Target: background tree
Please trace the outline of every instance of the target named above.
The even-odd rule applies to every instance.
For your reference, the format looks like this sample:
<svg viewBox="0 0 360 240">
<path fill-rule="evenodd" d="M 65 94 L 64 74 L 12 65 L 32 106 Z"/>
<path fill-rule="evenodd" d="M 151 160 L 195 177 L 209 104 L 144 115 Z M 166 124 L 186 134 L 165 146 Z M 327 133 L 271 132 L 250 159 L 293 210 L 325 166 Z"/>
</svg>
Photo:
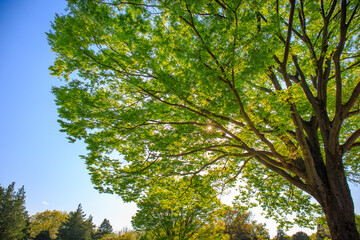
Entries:
<svg viewBox="0 0 360 240">
<path fill-rule="evenodd" d="M 94 225 L 92 222 L 92 218 L 90 215 L 86 220 L 86 214 L 83 212 L 81 204 L 79 204 L 77 210 L 72 212 L 70 212 L 65 221 L 61 225 L 59 229 L 59 232 L 58 237 L 62 240 L 91 240 L 93 231 Z"/>
<path fill-rule="evenodd" d="M 46 211 L 38 213 L 37 213 L 30 218 L 30 236 L 33 237 L 37 236 L 40 232 L 44 231 L 48 231 L 51 239 L 56 239 L 57 233 L 58 235 L 58 230 L 62 223 L 66 220 L 67 214 L 67 213 L 62 212 L 55 210 L 51 211 L 47 210 Z"/>
<path fill-rule="evenodd" d="M 6 188 L 0 186 L 0 239 L 5 240 L 21 239 L 26 236 L 25 230 L 27 229 L 29 216 L 26 210 L 25 203 L 25 191 L 23 185 L 17 192 L 14 190 L 15 186 L 15 181 Z"/>
<path fill-rule="evenodd" d="M 327 225 L 325 224 L 318 224 L 316 233 L 315 234 L 315 240 L 326 240 L 331 239 L 330 233 Z"/>
<path fill-rule="evenodd" d="M 291 240 L 310 240 L 309 236 L 305 233 L 300 231 L 300 232 L 295 233 L 291 238 Z"/>
<path fill-rule="evenodd" d="M 317 228 L 315 233 L 313 233 L 310 237 L 310 239 L 315 240 L 330 240 L 331 238 L 329 228 L 326 221 L 325 217 L 320 217 L 318 220 Z M 355 215 L 356 225 L 357 230 L 360 232 L 360 217 L 359 215 Z"/>
<path fill-rule="evenodd" d="M 355 215 L 355 219 L 357 231 L 360 233 L 360 215 Z"/>
<path fill-rule="evenodd" d="M 194 234 L 192 239 L 201 240 L 230 240 L 230 239 L 229 235 L 225 233 L 225 223 L 223 219 L 224 214 L 226 209 L 222 208 L 215 212 L 214 216 L 218 216 L 209 221 L 208 221 L 206 225 L 203 226 Z"/>
<path fill-rule="evenodd" d="M 111 234 L 113 231 L 113 229 L 111 225 L 110 224 L 109 220 L 105 219 L 104 219 L 100 226 L 98 228 L 95 234 L 95 239 L 101 239 L 105 236 Z"/>
<path fill-rule="evenodd" d="M 291 238 L 287 235 L 283 229 L 279 228 L 278 227 L 277 232 L 276 236 L 272 239 L 275 240 L 291 240 Z"/>
<path fill-rule="evenodd" d="M 254 236 L 254 240 L 268 240 L 270 239 L 270 235 L 267 228 L 266 229 L 266 224 L 258 223 L 254 222 L 255 227 Z"/>
<path fill-rule="evenodd" d="M 41 231 L 33 238 L 31 239 L 36 240 L 48 240 L 55 239 L 50 236 L 50 232 L 47 230 L 43 230 Z"/>
<path fill-rule="evenodd" d="M 138 240 L 140 237 L 140 235 L 133 230 L 130 230 L 126 228 L 124 228 L 124 229 L 116 233 L 114 233 L 107 235 L 102 238 L 102 240 Z"/>
<path fill-rule="evenodd" d="M 241 211 L 235 210 L 237 209 L 230 209 L 225 215 L 225 232 L 229 235 L 231 240 L 239 239 L 244 240 L 251 240 L 254 227 L 251 223 L 250 216 L 250 212 L 245 213 Z"/>
<path fill-rule="evenodd" d="M 331 238 L 328 226 L 326 220 L 327 219 L 323 216 L 322 216 L 318 218 L 317 226 L 316 231 L 316 232 L 311 235 L 310 238 L 310 239 L 315 240 L 327 240 L 331 239 Z"/>
<path fill-rule="evenodd" d="M 244 210 L 235 207 L 230 209 L 226 212 L 224 216 L 225 226 L 225 233 L 229 235 L 231 240 L 263 240 L 270 239 L 269 234 L 267 230 L 263 224 L 259 224 L 252 220 L 250 212 L 244 212 Z"/>
<path fill-rule="evenodd" d="M 177 181 L 174 179 L 166 184 L 151 188 L 146 194 L 146 197 L 137 203 L 138 210 L 132 221 L 133 227 L 139 232 L 143 233 L 142 239 L 191 239 L 198 232 L 200 228 L 207 225 L 215 218 L 216 211 L 221 207 L 221 203 L 216 197 L 216 192 L 210 187 L 203 185 L 190 186 L 185 183 Z"/>
<path fill-rule="evenodd" d="M 52 32 L 48 34 L 49 44 L 58 55 L 51 69 L 52 73 L 68 81 L 76 73 L 82 80 L 71 80 L 66 85 L 53 90 L 56 96 L 63 130 L 67 132 L 71 141 L 84 138 L 90 152 L 85 157 L 95 185 L 103 192 L 115 192 L 128 201 L 140 198 L 145 190 L 165 177 L 173 175 L 188 176 L 200 174 L 219 187 L 226 183 L 233 183 L 241 176 L 243 188 L 249 191 L 266 187 L 265 191 L 257 191 L 254 195 L 265 210 L 271 213 L 271 206 L 284 209 L 280 213 L 297 212 L 297 223 L 306 225 L 308 212 L 313 212 L 314 206 L 310 204 L 310 195 L 316 199 L 326 216 L 333 240 L 360 239 L 355 226 L 354 207 L 347 180 L 359 182 L 360 110 L 359 53 L 360 21 L 358 0 L 311 1 L 297 0 L 216 0 L 199 0 L 170 1 L 136 0 L 123 2 L 115 0 L 97 1 L 69 0 L 68 14 L 56 17 Z M 269 182 L 276 182 L 279 187 L 276 192 Z M 114 158 L 113 151 L 120 153 L 124 158 Z M 257 169 L 256 175 L 250 172 Z"/>
</svg>

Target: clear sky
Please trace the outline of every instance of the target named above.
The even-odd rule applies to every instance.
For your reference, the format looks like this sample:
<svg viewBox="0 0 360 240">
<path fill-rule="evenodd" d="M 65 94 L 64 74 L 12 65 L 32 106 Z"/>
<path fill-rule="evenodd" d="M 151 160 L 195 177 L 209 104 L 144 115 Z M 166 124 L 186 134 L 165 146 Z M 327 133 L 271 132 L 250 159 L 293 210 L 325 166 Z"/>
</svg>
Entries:
<svg viewBox="0 0 360 240">
<path fill-rule="evenodd" d="M 67 142 L 64 133 L 60 133 L 57 121 L 57 114 L 54 97 L 50 92 L 52 86 L 61 84 L 58 79 L 49 75 L 48 69 L 55 57 L 48 46 L 45 32 L 50 31 L 50 22 L 54 19 L 55 13 L 63 13 L 66 6 L 65 0 L 0 0 L 0 185 L 6 186 L 15 180 L 17 188 L 24 185 L 26 192 L 26 206 L 30 214 L 47 210 L 74 211 L 81 202 L 85 213 L 93 215 L 95 224 L 99 225 L 105 217 L 109 219 L 114 229 L 119 230 L 125 227 L 131 227 L 131 216 L 135 214 L 136 208 L 134 204 L 124 204 L 118 196 L 100 194 L 92 187 L 88 173 L 83 162 L 78 156 L 85 153 L 85 146 L 80 143 L 71 144 Z M 357 214 L 360 213 L 360 191 L 358 187 L 351 186 Z M 267 226 L 273 235 L 276 230 L 272 224 Z"/>
<path fill-rule="evenodd" d="M 134 204 L 124 204 L 118 196 L 100 194 L 92 187 L 89 176 L 84 163 L 78 156 L 85 153 L 85 147 L 82 143 L 70 144 L 66 139 L 64 133 L 59 132 L 59 126 L 57 122 L 57 114 L 54 97 L 50 92 L 52 86 L 61 84 L 58 79 L 49 75 L 48 69 L 55 57 L 47 43 L 45 32 L 50 31 L 50 22 L 54 19 L 55 13 L 62 13 L 66 7 L 66 0 L 0 0 L 0 162 L 0 185 L 6 186 L 15 180 L 17 189 L 24 184 L 26 192 L 26 205 L 30 215 L 47 209 L 51 210 L 74 211 L 81 202 L 85 213 L 93 215 L 95 224 L 99 225 L 105 217 L 109 219 L 114 229 L 120 230 L 124 227 L 131 227 L 131 216 L 135 214 L 136 209 Z"/>
</svg>

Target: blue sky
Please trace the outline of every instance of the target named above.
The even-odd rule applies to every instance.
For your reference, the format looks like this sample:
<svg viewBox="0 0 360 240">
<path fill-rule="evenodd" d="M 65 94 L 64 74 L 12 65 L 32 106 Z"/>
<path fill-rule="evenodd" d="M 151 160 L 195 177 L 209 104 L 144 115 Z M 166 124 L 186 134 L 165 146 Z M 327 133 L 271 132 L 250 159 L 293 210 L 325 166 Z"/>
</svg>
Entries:
<svg viewBox="0 0 360 240">
<path fill-rule="evenodd" d="M 76 209 L 81 202 L 85 213 L 93 215 L 95 224 L 99 225 L 105 217 L 109 219 L 114 229 L 120 230 L 124 227 L 131 227 L 131 216 L 135 214 L 136 209 L 134 204 L 124 204 L 118 196 L 100 194 L 92 187 L 88 173 L 83 162 L 78 156 L 85 153 L 85 147 L 82 143 L 70 144 L 66 139 L 64 133 L 60 133 L 57 121 L 57 114 L 54 97 L 50 92 L 52 86 L 61 84 L 58 79 L 49 75 L 48 69 L 55 57 L 47 43 L 45 32 L 49 31 L 51 22 L 54 18 L 55 13 L 63 13 L 66 6 L 65 0 L 0 0 L 0 134 L 0 185 L 6 186 L 15 180 L 17 189 L 24 184 L 26 192 L 26 205 L 30 215 L 47 209 L 54 210 L 71 211 Z"/>
<path fill-rule="evenodd" d="M 131 216 L 135 214 L 136 208 L 134 204 L 124 204 L 118 196 L 100 194 L 92 187 L 88 173 L 83 162 L 78 156 L 85 153 L 85 146 L 81 143 L 69 144 L 64 133 L 60 133 L 57 121 L 57 114 L 54 97 L 50 92 L 52 86 L 61 84 L 58 79 L 49 75 L 48 69 L 55 57 L 48 46 L 45 33 L 50 30 L 50 23 L 54 18 L 55 13 L 63 13 L 66 6 L 65 0 L 0 0 L 0 123 L 0 185 L 6 186 L 15 180 L 18 188 L 24 185 L 27 197 L 27 209 L 31 215 L 48 209 L 53 210 L 71 211 L 76 209 L 78 204 L 82 203 L 84 211 L 94 217 L 94 221 L 98 226 L 104 218 L 109 219 L 114 229 L 119 230 L 125 227 L 131 227 Z M 356 207 L 356 212 L 360 214 L 360 191 L 358 187 L 352 186 L 353 197 Z M 267 225 L 273 235 L 276 230 L 271 225 Z"/>
</svg>

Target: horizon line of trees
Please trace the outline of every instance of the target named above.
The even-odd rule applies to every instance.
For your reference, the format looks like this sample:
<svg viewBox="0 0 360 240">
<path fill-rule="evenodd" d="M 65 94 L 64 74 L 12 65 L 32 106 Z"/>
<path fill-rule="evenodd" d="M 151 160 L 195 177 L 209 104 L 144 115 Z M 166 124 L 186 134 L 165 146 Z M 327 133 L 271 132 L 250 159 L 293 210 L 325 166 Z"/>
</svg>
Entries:
<svg viewBox="0 0 360 240">
<path fill-rule="evenodd" d="M 56 210 L 39 212 L 33 215 L 29 215 L 25 205 L 25 191 L 23 185 L 17 192 L 15 189 L 15 182 L 12 182 L 7 188 L 0 186 L 0 240 L 27 240 L 31 239 L 36 240 L 49 240 L 53 239 L 64 240 L 94 240 L 103 239 L 104 237 L 113 233 L 112 227 L 108 219 L 104 219 L 98 228 L 93 222 L 93 218 L 90 214 L 87 218 L 80 203 L 75 211 L 70 211 L 69 213 Z"/>
<path fill-rule="evenodd" d="M 25 201 L 25 191 L 23 186 L 16 192 L 14 182 L 6 188 L 0 187 L 0 240 L 21 240 L 25 239 L 42 240 L 117 240 L 176 239 L 180 240 L 191 239 L 244 240 L 270 240 L 270 236 L 265 224 L 257 223 L 253 218 L 251 212 L 247 212 L 238 207 L 223 206 L 211 212 L 199 203 L 197 205 L 192 202 L 185 203 L 173 197 L 176 202 L 169 200 L 165 201 L 166 197 L 172 196 L 162 190 L 156 190 L 148 195 L 148 199 L 138 204 L 139 210 L 133 218 L 132 224 L 135 230 L 125 229 L 119 232 L 114 232 L 109 220 L 105 218 L 99 227 L 94 224 L 92 216 L 86 216 L 80 203 L 75 211 L 67 213 L 56 210 L 39 212 L 31 216 L 26 212 Z M 330 233 L 323 217 L 316 232 L 310 236 L 303 232 L 298 232 L 291 237 L 286 234 L 282 229 L 277 228 L 277 235 L 271 240 L 321 240 L 330 239 Z M 196 197 L 197 192 L 192 192 L 185 200 L 190 198 L 199 201 Z M 357 222 L 358 232 L 360 229 L 360 216 L 357 216 Z M 183 204 L 188 206 L 176 206 L 176 204 Z"/>
</svg>

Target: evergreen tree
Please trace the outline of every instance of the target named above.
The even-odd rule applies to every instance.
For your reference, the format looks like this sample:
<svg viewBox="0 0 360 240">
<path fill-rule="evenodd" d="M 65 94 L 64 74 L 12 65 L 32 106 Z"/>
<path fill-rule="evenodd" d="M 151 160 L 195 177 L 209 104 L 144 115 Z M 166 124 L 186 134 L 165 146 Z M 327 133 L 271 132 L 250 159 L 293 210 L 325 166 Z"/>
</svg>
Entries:
<svg viewBox="0 0 360 240">
<path fill-rule="evenodd" d="M 100 239 L 107 235 L 112 233 L 113 232 L 113 228 L 112 227 L 110 224 L 109 220 L 105 219 L 104 219 L 99 228 L 98 228 L 96 233 L 95 236 L 96 239 Z"/>
<path fill-rule="evenodd" d="M 26 229 L 28 225 L 28 214 L 25 208 L 25 195 L 24 186 L 17 191 L 19 192 L 14 191 L 15 181 L 6 188 L 0 187 L 0 239 L 5 240 L 22 239 L 26 234 Z"/>
<path fill-rule="evenodd" d="M 296 233 L 291 237 L 291 240 L 310 240 L 309 236 L 305 233 L 301 231 Z"/>
<path fill-rule="evenodd" d="M 63 240 L 91 240 L 92 238 L 92 233 L 94 226 L 92 222 L 92 218 L 90 215 L 88 219 L 86 219 L 86 214 L 83 212 L 81 204 L 79 204 L 77 210 L 73 212 L 70 212 L 70 213 L 65 222 L 60 226 L 59 233 L 59 238 Z"/>
</svg>

